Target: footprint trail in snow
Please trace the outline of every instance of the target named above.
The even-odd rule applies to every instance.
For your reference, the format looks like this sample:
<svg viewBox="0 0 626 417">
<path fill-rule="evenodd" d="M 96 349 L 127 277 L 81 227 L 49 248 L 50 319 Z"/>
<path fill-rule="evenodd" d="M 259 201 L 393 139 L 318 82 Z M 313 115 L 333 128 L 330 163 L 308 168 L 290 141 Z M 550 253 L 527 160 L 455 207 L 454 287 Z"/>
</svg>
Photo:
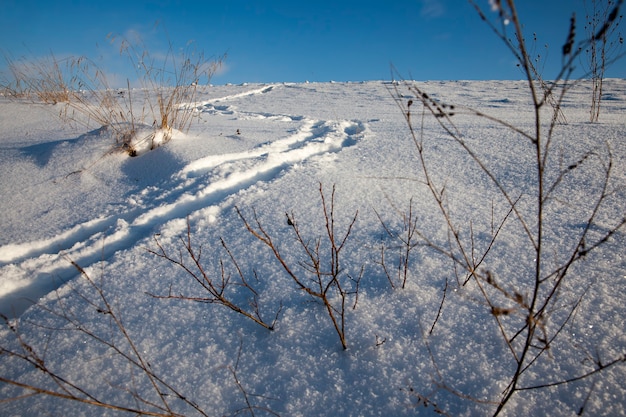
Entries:
<svg viewBox="0 0 626 417">
<path fill-rule="evenodd" d="M 315 156 L 337 152 L 355 144 L 367 134 L 367 126 L 360 122 L 341 120 L 318 120 L 304 116 L 239 111 L 227 102 L 245 96 L 271 93 L 277 86 L 265 86 L 254 90 L 192 104 L 196 111 L 244 120 L 258 119 L 260 123 L 274 123 L 288 120 L 298 122 L 299 128 L 287 136 L 240 152 L 202 157 L 186 165 L 158 190 L 151 186 L 150 195 L 167 196 L 159 199 L 146 198 L 147 190 L 139 193 L 135 199 L 141 202 L 139 207 L 130 207 L 121 213 L 100 217 L 78 225 L 52 238 L 19 244 L 11 244 L 0 247 L 0 276 L 4 277 L 0 285 L 0 313 L 10 316 L 18 316 L 36 300 L 52 291 L 77 274 L 69 259 L 85 268 L 99 261 L 109 259 L 118 251 L 130 248 L 139 241 L 157 233 L 162 225 L 171 220 L 183 218 L 206 207 L 218 205 L 228 197 L 260 182 L 270 182 L 295 165 Z"/>
</svg>

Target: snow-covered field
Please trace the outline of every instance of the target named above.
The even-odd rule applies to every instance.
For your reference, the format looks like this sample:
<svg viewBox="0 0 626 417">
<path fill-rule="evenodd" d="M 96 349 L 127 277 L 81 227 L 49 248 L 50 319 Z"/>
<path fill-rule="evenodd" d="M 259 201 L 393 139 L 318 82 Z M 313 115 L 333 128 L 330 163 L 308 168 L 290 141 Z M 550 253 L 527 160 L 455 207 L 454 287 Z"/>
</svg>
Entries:
<svg viewBox="0 0 626 417">
<path fill-rule="evenodd" d="M 451 415 L 483 415 L 491 413 L 515 366 L 486 303 L 471 284 L 458 286 L 453 263 L 430 248 L 418 246 L 411 251 L 407 286 L 401 289 L 396 273 L 402 246 L 386 229 L 402 234 L 410 203 L 419 229 L 445 246 L 448 230 L 423 182 L 417 152 L 402 114 L 384 82 L 212 86 L 202 88 L 194 122 L 187 134 L 177 133 L 169 143 L 133 159 L 122 153 L 108 153 L 114 139 L 97 124 L 90 129 L 60 123 L 55 106 L 0 99 L 0 313 L 15 318 L 22 340 L 38 352 L 47 366 L 100 401 L 155 411 L 139 399 L 160 402 L 147 376 L 106 345 L 80 331 L 85 328 L 129 353 L 129 348 L 96 292 L 69 261 L 80 265 L 105 296 L 151 370 L 209 415 L 368 416 L 430 415 L 442 410 Z M 626 216 L 626 80 L 607 80 L 600 123 L 588 123 L 589 85 L 582 83 L 567 94 L 563 108 L 568 124 L 557 125 L 551 158 L 556 172 L 593 151 L 578 175 L 562 181 L 550 213 L 545 253 L 557 260 L 572 253 L 571 241 L 583 227 L 611 150 L 613 166 L 610 195 L 592 227 L 601 233 Z M 604 363 L 625 354 L 626 238 L 622 229 L 573 268 L 563 289 L 562 304 L 569 305 L 584 293 L 582 303 L 545 354 L 524 375 L 522 387 L 571 378 L 591 370 L 598 359 Z M 246 230 L 236 208 L 254 225 L 254 212 L 287 261 L 300 272 L 307 268 L 286 213 L 310 242 L 326 234 L 319 189 L 321 183 L 328 205 L 335 185 L 334 217 L 338 237 L 343 235 L 357 211 L 356 222 L 341 254 L 342 279 L 361 277 L 357 300 L 350 294 L 345 325 L 348 349 L 344 351 L 324 306 L 296 286 L 267 247 Z M 492 214 L 500 220 L 507 209 L 489 181 L 467 154 L 439 128 L 434 118 L 426 118 L 423 135 L 431 171 L 446 193 L 455 224 L 483 251 L 492 231 Z M 579 382 L 516 393 L 503 414 L 573 416 L 584 406 L 585 415 L 626 415 L 626 367 L 620 364 Z M 452 121 L 519 202 L 518 209 L 533 212 L 534 162 L 529 142 L 493 121 L 458 110 Z M 192 246 L 203 249 L 201 260 L 208 275 L 221 280 L 221 262 L 234 283 L 240 279 L 220 237 L 255 291 L 261 316 L 270 323 L 279 312 L 273 332 L 219 304 L 156 298 L 148 294 L 208 297 L 204 289 L 179 267 L 155 255 L 157 241 L 175 258 L 187 235 L 188 221 Z M 534 120 L 526 83 L 513 81 L 473 82 L 419 82 L 430 96 L 461 108 L 468 105 L 531 132 Z M 521 289 L 529 279 L 533 253 L 520 227 L 506 224 L 483 266 L 505 285 Z M 0 403 L 0 415 L 118 415 L 115 411 L 41 395 Z M 0 357 L 0 376 L 49 389 L 59 388 L 34 367 L 4 353 Z M 198 412 L 170 393 L 166 398 L 175 413 L 195 416 Z M 248 311 L 250 292 L 234 284 L 226 292 Z M 30 392 L 4 383 L 0 388 L 1 400 Z M 12 331 L 1 329 L 0 346 L 16 347 Z M 446 294 L 434 333 L 428 334 Z M 381 248 L 394 287 L 382 268 Z"/>
</svg>

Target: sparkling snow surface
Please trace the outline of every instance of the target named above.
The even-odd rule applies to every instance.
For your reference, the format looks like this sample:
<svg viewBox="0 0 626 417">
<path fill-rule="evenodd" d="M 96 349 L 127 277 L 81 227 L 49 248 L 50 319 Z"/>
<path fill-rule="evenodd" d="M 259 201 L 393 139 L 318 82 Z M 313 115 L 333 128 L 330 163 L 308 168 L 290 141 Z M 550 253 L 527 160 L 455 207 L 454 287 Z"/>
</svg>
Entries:
<svg viewBox="0 0 626 417">
<path fill-rule="evenodd" d="M 136 408 L 135 391 L 156 402 L 149 380 L 108 348 L 83 334 L 53 312 L 77 315 L 85 327 L 127 349 L 107 315 L 88 305 L 81 296 L 98 297 L 68 260 L 79 264 L 105 293 L 141 353 L 158 375 L 211 415 L 245 414 L 246 400 L 232 373 L 234 369 L 257 415 L 306 416 L 377 416 L 434 415 L 439 408 L 451 415 L 487 415 L 495 406 L 458 397 L 440 385 L 482 400 L 498 400 L 515 365 L 485 302 L 474 286 L 458 286 L 452 262 L 425 246 L 413 248 L 406 288 L 392 288 L 380 264 L 382 246 L 393 280 L 397 279 L 400 243 L 387 234 L 385 227 L 401 234 L 411 198 L 418 229 L 446 245 L 446 227 L 424 182 L 416 150 L 402 113 L 390 95 L 388 82 L 218 86 L 202 88 L 192 128 L 159 148 L 134 158 L 109 151 L 113 141 L 106 129 L 63 125 L 57 117 L 58 107 L 0 98 L 0 312 L 18 319 L 23 338 L 45 357 L 46 365 L 99 399 Z M 626 215 L 626 80 L 607 80 L 600 123 L 588 123 L 589 85 L 581 83 L 566 96 L 563 110 L 568 123 L 555 127 L 550 178 L 592 150 L 590 162 L 563 181 L 547 214 L 546 257 L 560 260 L 571 254 L 573 238 L 581 231 L 602 182 L 602 166 L 612 154 L 611 194 L 593 226 L 601 233 Z M 622 229 L 573 268 L 561 295 L 564 306 L 586 293 L 581 305 L 550 350 L 523 378 L 523 386 L 554 382 L 589 371 L 597 357 L 607 361 L 625 354 L 626 238 Z M 429 96 L 460 109 L 452 120 L 511 195 L 519 198 L 518 209 L 532 213 L 536 189 L 531 142 L 489 119 L 474 117 L 461 109 L 469 106 L 531 132 L 534 126 L 529 94 L 524 81 L 470 82 L 419 82 Z M 293 267 L 302 269 L 304 259 L 285 214 L 293 215 L 303 235 L 312 241 L 326 233 L 319 191 L 321 182 L 328 203 L 335 184 L 335 228 L 342 235 L 358 210 L 357 221 L 341 255 L 343 272 L 355 278 L 364 268 L 355 310 L 352 298 L 346 314 L 347 351 L 343 349 L 323 306 L 296 287 L 267 248 L 246 231 L 236 207 L 252 222 L 255 214 Z M 492 231 L 492 215 L 501 220 L 508 210 L 489 179 L 431 117 L 424 120 L 423 135 L 429 169 L 440 186 L 445 186 L 454 223 L 484 251 Z M 260 312 L 268 322 L 281 310 L 273 332 L 220 305 L 154 298 L 147 294 L 207 296 L 183 270 L 148 251 L 157 249 L 155 238 L 176 257 L 189 222 L 193 246 L 202 246 L 202 261 L 208 274 L 220 278 L 220 259 L 232 275 L 234 268 L 220 242 L 222 238 L 257 291 Z M 620 365 L 581 382 L 515 394 L 504 415 L 572 416 L 585 404 L 585 415 L 626 416 L 626 366 Z M 500 282 L 513 288 L 528 288 L 533 251 L 518 224 L 506 224 L 484 265 Z M 117 415 L 121 413 L 40 395 L 0 404 L 0 415 Z M 40 373 L 6 355 L 0 355 L 0 376 L 54 388 Z M 25 394 L 20 389 L 0 384 L 0 399 Z M 172 397 L 174 412 L 196 416 L 193 409 Z M 447 282 L 446 299 L 434 332 L 430 334 Z M 232 296 L 246 307 L 248 294 L 234 287 Z M 13 346 L 13 338 L 5 328 L 0 333 L 1 345 Z"/>
</svg>

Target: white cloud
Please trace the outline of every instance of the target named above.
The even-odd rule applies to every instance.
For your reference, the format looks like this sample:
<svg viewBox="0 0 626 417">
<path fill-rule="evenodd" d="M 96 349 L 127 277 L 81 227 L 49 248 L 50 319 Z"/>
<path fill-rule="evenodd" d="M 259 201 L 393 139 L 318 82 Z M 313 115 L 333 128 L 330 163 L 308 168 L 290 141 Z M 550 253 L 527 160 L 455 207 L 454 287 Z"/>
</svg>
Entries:
<svg viewBox="0 0 626 417">
<path fill-rule="evenodd" d="M 421 6 L 422 4 L 421 11 L 421 16 L 429 18 L 433 18 L 441 16 L 445 13 L 445 7 L 442 0 L 420 0 Z"/>
</svg>

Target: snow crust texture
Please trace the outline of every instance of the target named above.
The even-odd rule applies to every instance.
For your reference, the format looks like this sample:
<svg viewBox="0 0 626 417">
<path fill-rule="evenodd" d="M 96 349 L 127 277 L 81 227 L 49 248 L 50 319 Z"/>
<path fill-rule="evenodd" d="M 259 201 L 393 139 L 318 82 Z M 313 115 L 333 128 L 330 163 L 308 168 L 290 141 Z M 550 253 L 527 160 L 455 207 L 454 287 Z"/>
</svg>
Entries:
<svg viewBox="0 0 626 417">
<path fill-rule="evenodd" d="M 450 237 L 422 177 L 417 153 L 403 115 L 391 96 L 388 82 L 211 86 L 202 89 L 199 102 L 184 104 L 195 112 L 189 133 L 175 132 L 169 143 L 135 158 L 109 151 L 114 139 L 98 125 L 90 131 L 59 123 L 54 107 L 0 98 L 0 312 L 19 323 L 20 334 L 45 357 L 46 365 L 103 401 L 137 407 L 136 393 L 157 402 L 149 381 L 111 349 L 68 323 L 67 315 L 127 352 L 129 348 L 108 316 L 96 307 L 98 295 L 70 261 L 79 265 L 105 295 L 151 368 L 209 415 L 354 416 L 451 415 L 489 415 L 495 408 L 491 402 L 503 392 L 514 364 L 489 309 L 474 287 L 461 285 L 452 262 L 432 248 L 417 244 L 411 251 L 405 288 L 401 288 L 402 242 L 397 238 L 406 232 L 409 209 L 418 229 L 445 247 Z M 568 93 L 563 109 L 569 123 L 557 126 L 552 153 L 554 176 L 589 152 L 594 162 L 562 182 L 556 195 L 545 244 L 555 262 L 568 255 L 601 189 L 603 166 L 612 159 L 611 194 L 593 226 L 599 235 L 626 215 L 626 80 L 606 80 L 601 123 L 587 124 L 589 86 L 583 82 Z M 626 288 L 625 236 L 622 229 L 573 269 L 563 289 L 562 305 L 583 299 L 547 356 L 523 377 L 528 386 L 574 377 L 591 369 L 595 357 L 614 358 L 626 353 L 623 319 Z M 433 117 L 420 126 L 433 178 L 446 189 L 446 204 L 465 238 L 474 241 L 477 253 L 490 244 L 494 222 L 510 209 L 487 177 L 458 145 L 441 130 Z M 334 217 L 337 234 L 344 233 L 355 215 L 357 219 L 342 254 L 341 277 L 351 284 L 360 276 L 357 299 L 352 294 L 344 316 L 348 350 L 343 350 L 324 306 L 294 285 L 269 249 L 246 230 L 237 210 L 253 224 L 255 217 L 272 237 L 284 259 L 303 275 L 312 270 L 294 235 L 293 221 L 308 242 L 320 241 L 321 253 L 327 251 L 325 219 L 319 191 L 321 183 L 327 202 L 335 185 Z M 490 120 L 460 111 L 452 118 L 466 140 L 518 201 L 517 208 L 532 213 L 536 188 L 530 144 L 518 134 Z M 626 416 L 626 367 L 618 366 L 583 381 L 515 394 L 504 415 L 573 416 L 584 405 L 586 415 Z M 529 131 L 533 129 L 532 109 L 524 81 L 470 82 L 419 82 L 432 98 L 463 108 L 471 107 Z M 202 297 L 207 294 L 184 270 L 154 254 L 160 244 L 171 256 L 191 262 L 182 248 L 187 238 L 201 254 L 201 263 L 210 277 L 237 280 L 239 268 L 258 295 L 254 300 L 240 285 L 228 286 L 228 296 L 243 306 L 257 306 L 260 315 L 269 322 L 279 312 L 272 332 L 219 304 L 157 298 L 152 295 Z M 506 288 L 526 289 L 533 252 L 521 227 L 506 223 L 484 264 Z M 122 415 L 114 411 L 41 395 L 0 403 L 1 415 Z M 0 354 L 0 375 L 47 387 L 54 385 L 39 372 Z M 174 412 L 186 415 L 199 414 L 181 399 L 170 399 Z M 25 391 L 0 384 L 0 398 L 16 397 Z M 14 344 L 11 332 L 0 332 L 2 347 Z"/>
</svg>

